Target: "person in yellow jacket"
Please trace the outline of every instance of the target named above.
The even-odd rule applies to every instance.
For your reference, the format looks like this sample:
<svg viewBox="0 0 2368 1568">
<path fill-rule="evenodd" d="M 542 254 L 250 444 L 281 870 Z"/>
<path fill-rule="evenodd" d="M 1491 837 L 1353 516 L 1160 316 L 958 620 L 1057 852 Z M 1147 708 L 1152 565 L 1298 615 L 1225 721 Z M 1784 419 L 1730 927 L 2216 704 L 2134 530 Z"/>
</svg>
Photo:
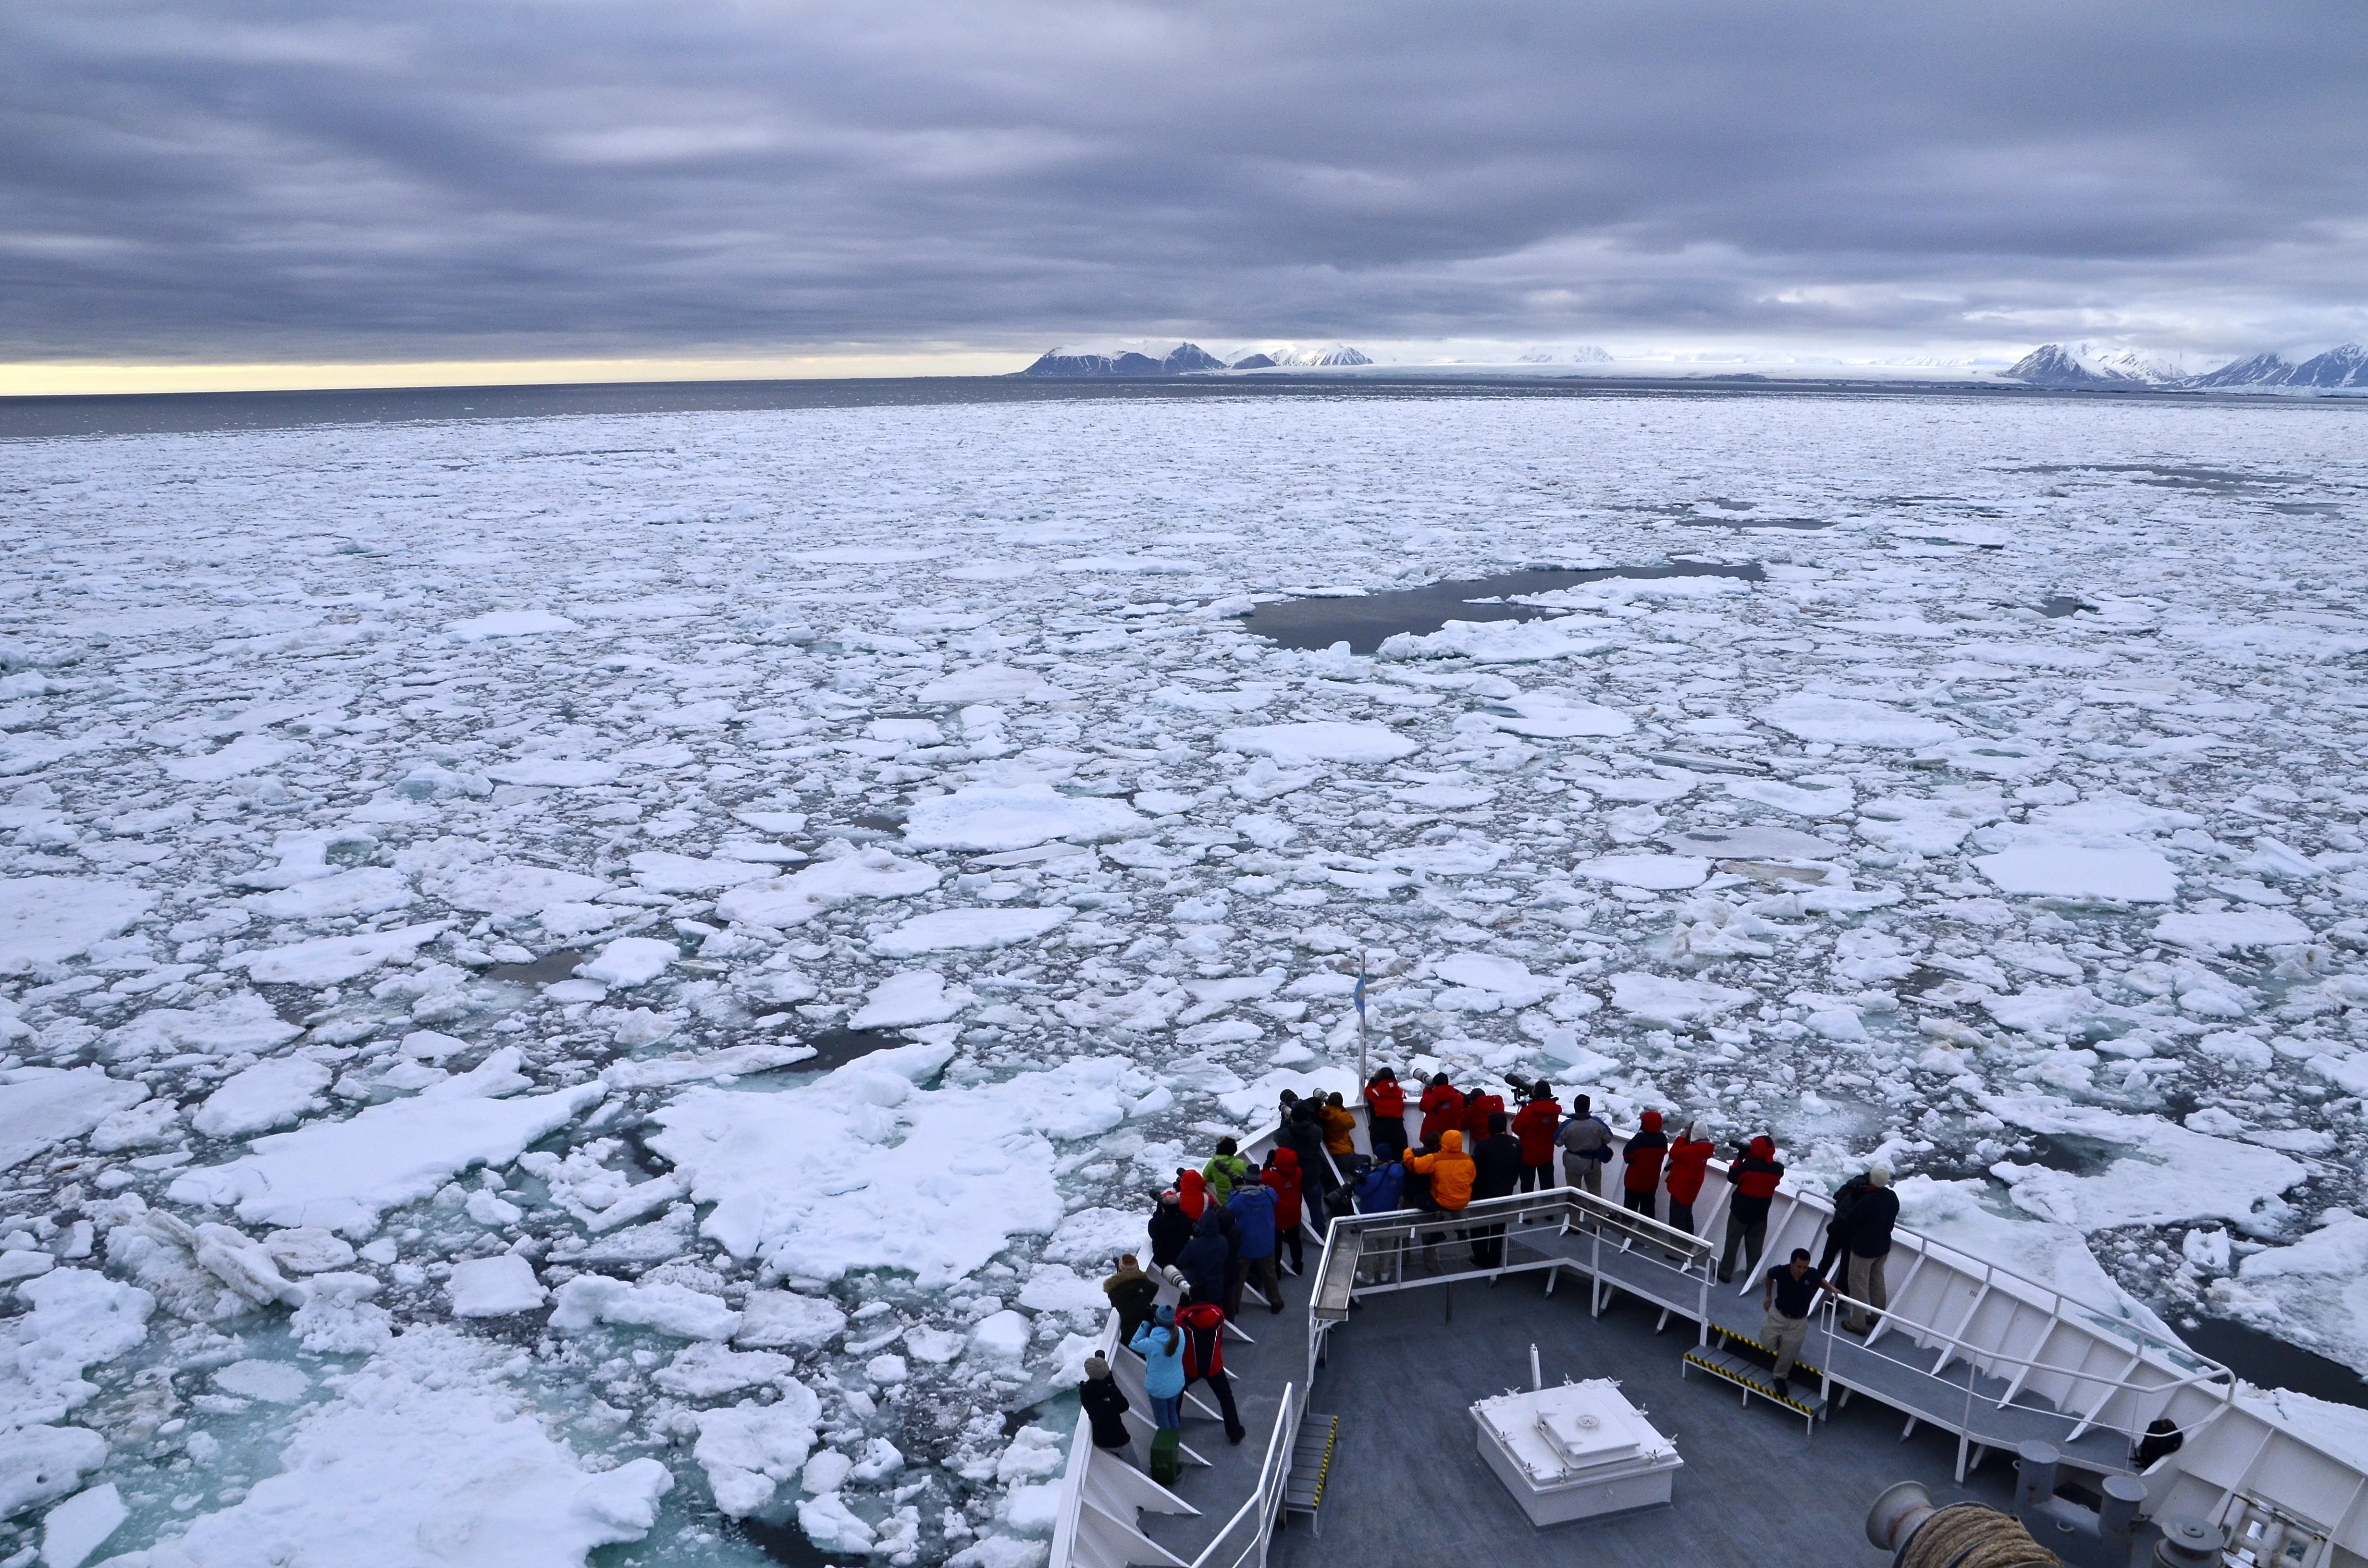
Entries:
<svg viewBox="0 0 2368 1568">
<path fill-rule="evenodd" d="M 1429 1200 L 1436 1209 L 1452 1213 L 1463 1210 L 1470 1201 L 1476 1175 L 1475 1163 L 1463 1152 L 1462 1131 L 1450 1130 L 1442 1134 L 1440 1150 L 1434 1153 L 1410 1153 L 1403 1159 L 1406 1168 L 1429 1176 Z"/>
<path fill-rule="evenodd" d="M 1338 1092 L 1333 1092 L 1326 1098 L 1318 1114 L 1318 1121 L 1323 1131 L 1326 1150 L 1343 1168 L 1355 1153 L 1353 1135 L 1356 1125 L 1355 1115 L 1347 1109 Z"/>
</svg>

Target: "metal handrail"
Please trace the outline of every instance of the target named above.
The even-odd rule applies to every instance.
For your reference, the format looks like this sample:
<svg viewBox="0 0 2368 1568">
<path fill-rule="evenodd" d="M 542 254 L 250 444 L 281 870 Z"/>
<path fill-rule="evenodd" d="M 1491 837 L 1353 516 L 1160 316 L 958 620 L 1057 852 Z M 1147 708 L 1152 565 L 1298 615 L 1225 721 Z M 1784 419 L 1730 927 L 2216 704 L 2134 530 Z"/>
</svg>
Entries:
<svg viewBox="0 0 2368 1568">
<path fill-rule="evenodd" d="M 2217 1408 L 2180 1433 L 2201 1428 L 2216 1418 L 2235 1400 L 2238 1380 L 2230 1369 L 2214 1362 L 2168 1383 L 2137 1383 L 2126 1374 L 2112 1377 L 2009 1354 L 2002 1350 L 1981 1349 L 1974 1342 L 1930 1329 L 1934 1339 L 1946 1341 L 1952 1350 L 1975 1347 L 1979 1355 L 1967 1357 L 1967 1379 L 1963 1390 L 1970 1403 L 1975 1359 L 2003 1362 L 2032 1371 L 2050 1372 L 2108 1390 L 2107 1400 L 2114 1391 L 2166 1396 L 2216 1378 L 2225 1380 Z M 1888 1308 L 1864 1302 L 1827 1285 L 1816 1308 L 1827 1319 L 1822 1328 L 1830 1340 L 1836 1334 L 1832 1320 L 1848 1305 L 1897 1325 L 1912 1338 L 1930 1328 Z M 1959 1389 L 1941 1376 L 1941 1369 L 1954 1355 L 1934 1368 L 1922 1367 L 1882 1351 L 1873 1345 L 1861 1343 L 1858 1347 L 1867 1355 L 1908 1370 L 1954 1392 Z M 2017 1407 L 2035 1415 L 2057 1415 L 2078 1426 L 2109 1425 L 2109 1429 L 2135 1437 L 2122 1426 L 2106 1424 L 2073 1412 L 2044 1412 L 2024 1404 Z M 2011 1403 L 2015 1390 L 1997 1404 L 2001 1409 Z M 1919 1348 L 1930 1349 L 1930 1343 L 1918 1340 Z"/>
<path fill-rule="evenodd" d="M 1285 1437 L 1295 1435 L 1300 1414 L 1297 1384 L 1286 1384 L 1256 1486 L 1247 1499 L 1194 1560 L 1190 1568 L 1218 1568 L 1218 1550 L 1247 1518 L 1256 1517 L 1258 1526 L 1250 1542 L 1236 1555 L 1225 1561 L 1226 1568 L 1238 1568 L 1254 1555 L 1262 1566 L 1269 1533 L 1266 1527 L 1269 1515 L 1281 1506 L 1288 1479 L 1291 1450 Z"/>
</svg>

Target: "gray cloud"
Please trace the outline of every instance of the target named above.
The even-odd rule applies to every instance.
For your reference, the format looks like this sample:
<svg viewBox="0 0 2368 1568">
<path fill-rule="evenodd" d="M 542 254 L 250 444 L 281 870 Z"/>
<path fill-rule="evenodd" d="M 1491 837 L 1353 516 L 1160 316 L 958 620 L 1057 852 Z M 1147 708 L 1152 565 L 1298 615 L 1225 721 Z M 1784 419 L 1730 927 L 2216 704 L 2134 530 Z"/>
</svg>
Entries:
<svg viewBox="0 0 2368 1568">
<path fill-rule="evenodd" d="M 1947 7 L 1688 0 L 1489 5 L 898 4 L 687 6 L 651 0 L 382 5 L 103 0 L 0 14 L 0 358 L 183 359 L 481 358 L 758 352 L 952 344 L 1023 348 L 1102 333 L 1363 337 L 1728 335 L 1769 340 L 2008 341 L 2135 324 L 2162 344 L 2227 350 L 2356 335 L 2368 318 L 2368 119 L 2356 109 L 2368 15 L 2351 0 L 2206 8 L 2124 0 Z"/>
</svg>

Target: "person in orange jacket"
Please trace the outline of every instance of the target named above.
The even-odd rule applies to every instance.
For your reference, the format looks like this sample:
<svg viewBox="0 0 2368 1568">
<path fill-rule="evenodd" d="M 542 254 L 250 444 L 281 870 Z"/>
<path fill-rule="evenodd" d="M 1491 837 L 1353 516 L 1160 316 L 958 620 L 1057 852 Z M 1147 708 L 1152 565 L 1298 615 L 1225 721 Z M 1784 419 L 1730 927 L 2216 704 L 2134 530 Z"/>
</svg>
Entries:
<svg viewBox="0 0 2368 1568">
<path fill-rule="evenodd" d="M 1356 1123 L 1355 1116 L 1344 1107 L 1342 1095 L 1335 1090 L 1326 1096 L 1317 1112 L 1317 1118 L 1323 1131 L 1326 1151 L 1345 1172 L 1349 1160 L 1356 1153 L 1353 1139 Z"/>
<path fill-rule="evenodd" d="M 1403 1162 L 1406 1167 L 1429 1177 L 1430 1201 L 1437 1210 L 1452 1213 L 1462 1211 L 1470 1203 L 1477 1169 L 1474 1161 L 1464 1152 L 1461 1131 L 1450 1130 L 1442 1134 L 1438 1153 L 1409 1153 Z"/>
<path fill-rule="evenodd" d="M 1417 1108 L 1423 1112 L 1418 1142 L 1427 1146 L 1434 1145 L 1448 1130 L 1460 1130 L 1463 1124 L 1463 1096 L 1453 1088 L 1444 1073 L 1434 1075 L 1421 1096 Z"/>
<path fill-rule="evenodd" d="M 1511 1131 L 1520 1141 L 1523 1165 L 1518 1191 L 1546 1190 L 1557 1185 L 1552 1171 L 1556 1153 L 1555 1136 L 1561 1123 L 1561 1106 L 1553 1098 L 1551 1086 L 1542 1081 L 1531 1086 L 1529 1096 L 1511 1122 Z"/>
<path fill-rule="evenodd" d="M 1404 1153 L 1409 1142 L 1405 1123 L 1406 1094 L 1392 1068 L 1379 1068 L 1362 1090 L 1369 1109 L 1368 1131 L 1375 1159 L 1387 1163 Z"/>
<path fill-rule="evenodd" d="M 1669 1199 L 1668 1224 L 1690 1233 L 1694 1232 L 1693 1204 L 1704 1182 L 1709 1159 L 1714 1152 L 1714 1145 L 1703 1136 L 1703 1125 L 1698 1120 L 1688 1124 L 1670 1146 L 1667 1157 L 1666 1187 Z"/>
</svg>

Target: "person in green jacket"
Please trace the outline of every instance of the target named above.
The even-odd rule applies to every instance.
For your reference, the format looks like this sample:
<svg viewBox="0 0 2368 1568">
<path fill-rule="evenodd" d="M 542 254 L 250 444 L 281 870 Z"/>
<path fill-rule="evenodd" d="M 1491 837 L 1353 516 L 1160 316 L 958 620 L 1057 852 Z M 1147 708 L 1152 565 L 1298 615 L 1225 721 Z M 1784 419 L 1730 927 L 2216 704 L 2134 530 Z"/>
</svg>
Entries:
<svg viewBox="0 0 2368 1568">
<path fill-rule="evenodd" d="M 1220 1205 L 1225 1204 L 1235 1185 L 1249 1185 L 1252 1179 L 1249 1165 L 1237 1152 L 1239 1146 L 1234 1138 L 1227 1136 L 1217 1140 L 1214 1157 L 1204 1166 L 1201 1174 L 1209 1187 L 1213 1200 Z"/>
</svg>

